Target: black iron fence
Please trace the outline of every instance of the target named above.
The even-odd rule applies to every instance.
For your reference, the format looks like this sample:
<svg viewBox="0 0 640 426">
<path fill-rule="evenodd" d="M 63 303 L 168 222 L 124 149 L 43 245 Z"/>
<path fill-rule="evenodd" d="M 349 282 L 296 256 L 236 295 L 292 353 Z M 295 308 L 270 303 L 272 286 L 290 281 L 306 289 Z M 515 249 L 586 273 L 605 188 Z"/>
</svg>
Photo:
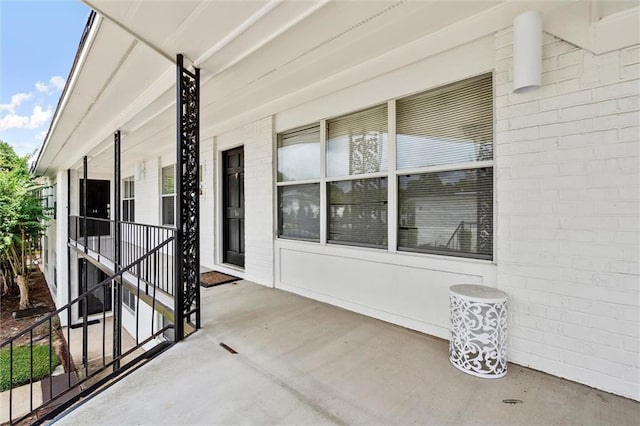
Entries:
<svg viewBox="0 0 640 426">
<path fill-rule="evenodd" d="M 174 342 L 175 319 L 173 302 L 174 284 L 175 229 L 122 222 L 122 265 L 118 271 L 97 282 L 66 305 L 47 315 L 28 328 L 0 344 L 0 354 L 4 353 L 2 362 L 8 364 L 8 405 L 1 408 L 8 411 L 8 423 L 12 424 L 24 421 L 37 424 L 44 422 L 119 375 L 147 360 L 154 354 L 162 352 Z M 71 217 L 70 243 L 83 251 L 86 240 L 87 256 L 113 262 L 114 255 L 112 230 L 115 225 L 110 221 L 91 219 L 86 222 L 105 224 L 91 227 L 96 235 L 80 232 L 81 218 Z M 119 345 L 114 337 L 124 329 L 121 324 L 113 325 L 111 308 L 112 288 L 120 286 L 137 297 L 126 302 L 132 308 L 134 318 L 127 327 L 130 338 Z"/>
<path fill-rule="evenodd" d="M 151 249 L 158 246 L 162 242 L 169 241 L 161 250 L 157 256 L 146 258 L 139 265 L 140 271 L 135 270 L 146 290 L 151 284 L 169 295 L 173 296 L 175 292 L 175 244 L 176 228 L 127 222 L 120 222 L 120 265 L 128 265 L 137 259 L 141 258 Z M 115 224 L 113 220 L 86 217 L 86 239 L 84 235 L 84 218 L 79 216 L 70 216 L 69 243 L 82 251 L 86 246 L 87 251 L 94 255 L 97 261 L 115 262 Z"/>
</svg>

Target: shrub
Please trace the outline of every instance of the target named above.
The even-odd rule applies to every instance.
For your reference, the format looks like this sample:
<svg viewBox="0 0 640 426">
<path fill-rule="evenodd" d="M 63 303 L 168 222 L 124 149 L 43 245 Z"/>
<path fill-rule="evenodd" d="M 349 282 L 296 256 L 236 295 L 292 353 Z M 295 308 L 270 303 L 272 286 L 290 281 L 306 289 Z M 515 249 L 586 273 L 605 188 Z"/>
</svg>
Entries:
<svg viewBox="0 0 640 426">
<path fill-rule="evenodd" d="M 33 345 L 33 382 L 49 376 L 52 371 L 59 365 L 59 361 L 53 348 L 51 348 L 51 369 L 50 371 L 49 358 L 50 344 Z M 13 387 L 29 383 L 30 381 L 30 350 L 28 346 L 13 347 Z M 10 349 L 7 347 L 0 350 L 0 392 L 7 391 L 10 387 Z"/>
</svg>

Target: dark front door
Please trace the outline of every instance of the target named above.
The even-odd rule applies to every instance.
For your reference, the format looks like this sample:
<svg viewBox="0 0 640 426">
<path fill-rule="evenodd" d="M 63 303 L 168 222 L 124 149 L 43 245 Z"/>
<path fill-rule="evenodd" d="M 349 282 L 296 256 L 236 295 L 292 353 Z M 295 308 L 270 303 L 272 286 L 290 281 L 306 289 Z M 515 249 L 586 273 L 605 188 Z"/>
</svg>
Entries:
<svg viewBox="0 0 640 426">
<path fill-rule="evenodd" d="M 87 291 L 94 290 L 86 297 L 87 305 L 87 314 L 90 315 L 111 311 L 112 307 L 112 290 L 110 284 L 105 286 L 97 287 L 103 280 L 107 279 L 107 275 L 102 271 L 92 264 L 79 258 L 78 262 L 79 280 L 78 278 L 79 287 L 79 294 L 84 293 L 82 287 L 85 264 L 87 269 Z M 84 303 L 79 303 L 79 315 L 82 316 Z"/>
<path fill-rule="evenodd" d="M 87 179 L 87 190 L 86 216 L 91 218 L 104 219 L 109 219 L 110 211 L 110 181 L 106 180 L 99 180 Z M 99 221 L 89 220 L 87 223 L 87 236 L 104 236 L 110 234 L 110 225 L 108 221 Z M 85 216 L 84 195 L 84 180 L 80 179 L 80 216 Z M 83 236 L 81 227 L 79 236 Z"/>
<path fill-rule="evenodd" d="M 243 147 L 223 152 L 223 262 L 243 267 L 245 263 L 244 218 L 244 162 Z"/>
</svg>

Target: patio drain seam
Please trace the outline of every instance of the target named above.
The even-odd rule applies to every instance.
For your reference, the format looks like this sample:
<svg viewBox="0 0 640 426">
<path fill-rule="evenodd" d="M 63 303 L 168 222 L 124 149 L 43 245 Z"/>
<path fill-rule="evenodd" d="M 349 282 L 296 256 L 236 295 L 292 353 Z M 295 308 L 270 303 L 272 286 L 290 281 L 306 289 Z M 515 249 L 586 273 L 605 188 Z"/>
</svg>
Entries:
<svg viewBox="0 0 640 426">
<path fill-rule="evenodd" d="M 238 352 L 234 349 L 223 342 L 219 342 L 221 343 L 219 345 L 230 353 L 233 354 L 237 354 Z"/>
</svg>

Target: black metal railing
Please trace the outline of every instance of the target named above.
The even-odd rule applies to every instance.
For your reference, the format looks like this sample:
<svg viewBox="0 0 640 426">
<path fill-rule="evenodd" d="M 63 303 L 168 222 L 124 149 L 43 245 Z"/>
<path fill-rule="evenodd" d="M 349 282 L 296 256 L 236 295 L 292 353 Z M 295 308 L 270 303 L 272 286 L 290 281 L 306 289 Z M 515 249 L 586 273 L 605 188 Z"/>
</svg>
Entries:
<svg viewBox="0 0 640 426">
<path fill-rule="evenodd" d="M 131 222 L 120 222 L 120 253 L 121 265 L 127 265 L 140 258 L 152 248 L 164 241 L 171 240 L 161 251 L 161 255 L 157 258 L 147 258 L 141 262 L 139 277 L 147 288 L 152 282 L 156 287 L 169 295 L 174 296 L 175 292 L 175 243 L 176 229 L 171 227 L 142 224 Z M 115 262 L 115 224 L 114 220 L 86 217 L 87 238 L 84 238 L 84 218 L 79 216 L 70 216 L 69 244 L 79 249 L 84 249 L 86 239 L 86 249 L 93 254 L 98 261 L 106 260 L 110 262 Z"/>
<path fill-rule="evenodd" d="M 9 403 L 7 408 L 9 424 L 25 421 L 37 424 L 51 418 L 114 378 L 171 345 L 174 341 L 175 317 L 172 304 L 163 293 L 158 282 L 147 280 L 155 276 L 147 272 L 148 264 L 160 267 L 175 244 L 175 232 L 167 232 L 164 239 L 111 275 L 99 282 L 64 306 L 42 318 L 29 327 L 0 344 L 0 352 L 8 352 Z M 115 329 L 106 325 L 111 316 L 111 303 L 103 303 L 111 298 L 113 283 L 120 284 L 136 296 L 134 331 L 129 326 L 130 342 L 115 350 Z M 22 373 L 22 377 L 28 377 L 28 381 L 19 382 L 18 369 L 25 369 L 24 360 L 28 358 L 28 374 Z M 44 364 L 43 379 L 35 378 L 34 368 Z M 140 318 L 141 301 L 152 309 Z M 161 232 L 152 237 L 149 233 L 149 242 L 160 238 Z M 55 366 L 59 364 L 63 369 L 56 374 Z M 131 250 L 129 255 L 133 256 L 139 252 Z M 44 346 L 44 359 L 39 346 Z M 81 315 L 90 309 L 91 315 Z M 65 322 L 65 327 L 61 327 L 61 319 Z"/>
</svg>

